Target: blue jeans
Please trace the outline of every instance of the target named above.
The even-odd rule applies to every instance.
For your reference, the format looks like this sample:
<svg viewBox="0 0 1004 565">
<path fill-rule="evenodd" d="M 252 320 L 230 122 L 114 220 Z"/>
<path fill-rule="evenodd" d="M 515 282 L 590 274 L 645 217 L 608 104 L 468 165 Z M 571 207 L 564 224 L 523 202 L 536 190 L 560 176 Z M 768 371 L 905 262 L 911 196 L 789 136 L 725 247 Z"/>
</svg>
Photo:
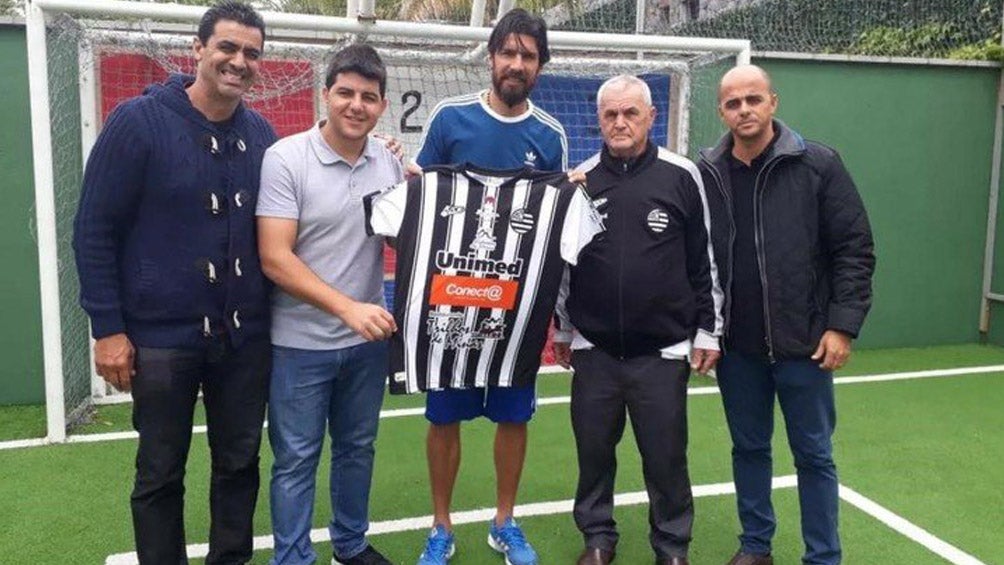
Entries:
<svg viewBox="0 0 1004 565">
<path fill-rule="evenodd" d="M 317 556 L 309 539 L 315 495 L 316 473 L 326 425 L 331 436 L 330 494 L 332 514 L 329 530 L 335 554 L 343 559 L 353 557 L 366 548 L 365 534 L 368 528 L 368 505 L 374 457 L 374 447 L 388 366 L 386 342 L 371 342 L 342 349 L 314 351 L 274 346 L 269 401 L 269 436 L 275 460 L 272 470 L 270 497 L 275 551 L 272 563 L 276 565 L 315 563 Z"/>
<path fill-rule="evenodd" d="M 772 460 L 771 445 L 774 423 L 774 399 L 776 395 L 782 411 L 797 473 L 802 532 L 805 548 L 803 563 L 829 565 L 841 563 L 841 552 L 838 531 L 838 479 L 833 459 L 831 438 L 836 424 L 832 373 L 823 370 L 811 359 L 781 361 L 773 364 L 741 353 L 728 352 L 718 364 L 718 381 L 733 444 L 732 456 L 739 517 L 742 527 L 740 541 L 743 552 L 761 554 L 770 553 L 776 522 L 771 500 Z"/>
</svg>

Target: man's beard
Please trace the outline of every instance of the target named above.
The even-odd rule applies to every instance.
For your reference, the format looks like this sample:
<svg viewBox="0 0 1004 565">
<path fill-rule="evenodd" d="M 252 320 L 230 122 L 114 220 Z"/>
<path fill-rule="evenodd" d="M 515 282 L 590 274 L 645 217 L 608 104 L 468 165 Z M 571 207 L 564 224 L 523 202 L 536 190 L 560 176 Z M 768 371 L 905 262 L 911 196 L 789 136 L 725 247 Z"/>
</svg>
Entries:
<svg viewBox="0 0 1004 565">
<path fill-rule="evenodd" d="M 494 91 L 507 106 L 511 108 L 521 104 L 526 101 L 533 86 L 533 84 L 524 73 L 511 73 L 503 77 L 493 76 L 493 83 Z M 506 78 L 515 78 L 523 82 L 515 86 L 505 84 Z"/>
</svg>

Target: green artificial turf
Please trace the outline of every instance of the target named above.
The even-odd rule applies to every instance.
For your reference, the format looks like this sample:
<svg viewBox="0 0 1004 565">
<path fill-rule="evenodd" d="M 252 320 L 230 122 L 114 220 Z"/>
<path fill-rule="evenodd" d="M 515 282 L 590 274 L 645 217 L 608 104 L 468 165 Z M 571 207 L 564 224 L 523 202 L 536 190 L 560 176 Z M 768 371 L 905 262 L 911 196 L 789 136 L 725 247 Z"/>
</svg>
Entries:
<svg viewBox="0 0 1004 565">
<path fill-rule="evenodd" d="M 854 352 L 848 365 L 840 371 L 838 375 L 861 375 L 987 365 L 1004 364 L 1004 347 L 968 344 L 963 345 L 920 348 L 909 348 L 878 350 L 865 350 Z M 0 407 L 0 441 L 14 439 L 44 436 L 45 421 L 44 410 L 41 406 L 29 407 Z M 126 431 L 131 430 L 131 405 L 127 404 L 96 406 L 90 422 L 70 431 L 76 434 L 87 434 Z M 569 395 L 569 373 L 541 374 L 538 380 L 538 397 Z M 423 395 L 399 396 L 388 394 L 385 398 L 383 410 L 424 407 Z M 692 387 L 715 386 L 714 380 L 705 376 L 693 375 L 690 383 Z M 204 412 L 199 404 L 195 416 L 195 425 L 205 425 Z"/>
<path fill-rule="evenodd" d="M 0 441 L 4 441 L 44 437 L 46 433 L 46 422 L 45 407 L 41 405 L 21 405 L 17 406 L 6 406 L 0 407 Z"/>
<path fill-rule="evenodd" d="M 1004 459 L 1004 373 L 837 386 L 838 426 L 834 442 L 841 483 L 987 563 L 1002 562 L 1004 542 L 998 534 L 1004 519 L 1004 495 L 1000 488 L 1000 464 Z M 0 563 L 102 563 L 108 555 L 133 550 L 128 501 L 132 481 L 135 440 L 0 450 Z M 424 444 L 427 424 L 421 416 L 383 419 L 379 435 L 370 517 L 375 522 L 430 514 Z M 577 472 L 567 404 L 541 405 L 530 429 L 530 443 L 519 503 L 571 499 Z M 846 564 L 923 564 L 945 562 L 856 508 L 842 503 L 841 525 Z M 690 396 L 690 470 L 694 485 L 731 481 L 728 435 L 718 395 Z M 962 346 L 916 350 L 861 351 L 843 374 L 853 375 L 1004 363 L 1004 350 L 992 347 Z M 463 462 L 453 504 L 457 511 L 494 506 L 494 473 L 491 461 L 492 426 L 483 421 L 464 425 Z M 738 528 L 732 495 L 698 499 L 692 555 L 695 563 L 721 563 L 735 548 Z M 205 434 L 195 436 L 189 463 L 186 526 L 191 544 L 207 541 L 208 453 Z M 582 543 L 569 514 L 526 518 L 527 532 L 548 563 L 570 563 Z M 797 563 L 801 551 L 795 490 L 782 489 L 775 494 L 779 526 L 774 548 L 779 563 Z M 644 506 L 617 509 L 622 539 L 618 564 L 650 563 Z M 461 547 L 454 564 L 502 563 L 484 543 L 485 524 L 458 526 Z M 374 541 L 396 563 L 413 563 L 423 543 L 425 530 L 375 536 Z M 618 493 L 643 490 L 640 465 L 629 429 L 619 447 Z M 262 450 L 262 486 L 254 529 L 259 536 L 269 533 L 267 482 L 272 457 L 266 441 Z M 313 527 L 323 528 L 330 514 L 326 481 L 328 465 L 322 456 Z M 775 441 L 775 476 L 794 473 L 779 419 Z M 557 375 L 541 378 L 541 397 L 567 395 L 569 377 Z M 29 413 L 0 408 L 0 424 L 14 426 L 35 420 Z M 100 416 L 121 411 L 128 423 L 128 406 L 102 407 Z M 331 553 L 326 544 L 317 544 L 323 563 Z M 255 563 L 267 563 L 269 551 L 256 553 Z"/>
<path fill-rule="evenodd" d="M 897 533 L 885 527 L 868 515 L 843 502 L 841 506 L 841 523 L 845 546 L 845 562 L 849 564 L 885 564 L 936 565 L 945 563 L 942 559 Z M 733 514 L 735 501 L 733 496 L 696 498 L 694 537 L 690 550 L 691 562 L 697 564 L 725 563 L 737 547 Z M 582 548 L 582 539 L 572 523 L 569 514 L 525 518 L 519 522 L 541 556 L 542 563 L 570 564 L 574 562 Z M 621 535 L 615 563 L 634 565 L 652 563 L 655 559 L 648 541 L 647 506 L 617 507 L 615 515 Z M 502 564 L 502 560 L 485 542 L 487 526 L 480 523 L 460 525 L 455 530 L 457 551 L 450 565 Z M 370 540 L 395 563 L 414 563 L 422 549 L 427 531 L 422 530 L 375 536 Z M 800 563 L 801 541 L 796 524 L 781 524 L 775 539 L 775 561 L 779 564 Z M 793 488 L 775 491 L 774 499 L 776 511 L 782 515 L 797 514 L 797 497 Z M 316 544 L 315 548 L 323 561 L 332 551 L 326 544 Z M 268 561 L 269 551 L 260 551 L 253 562 L 264 565 Z"/>
</svg>

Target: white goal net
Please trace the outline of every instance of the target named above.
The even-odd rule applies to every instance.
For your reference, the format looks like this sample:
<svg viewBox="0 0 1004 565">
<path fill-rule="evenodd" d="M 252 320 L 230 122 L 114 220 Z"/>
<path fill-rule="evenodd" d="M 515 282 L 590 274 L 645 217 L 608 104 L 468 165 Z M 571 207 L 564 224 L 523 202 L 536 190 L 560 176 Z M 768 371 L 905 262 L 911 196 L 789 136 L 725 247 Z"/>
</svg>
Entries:
<svg viewBox="0 0 1004 565">
<path fill-rule="evenodd" d="M 115 105 L 174 72 L 193 71 L 191 48 L 196 23 L 204 8 L 99 0 L 34 0 L 27 13 L 33 112 L 34 138 L 43 306 L 50 439 L 60 441 L 66 427 L 85 417 L 92 401 L 110 392 L 92 377 L 88 322 L 78 303 L 79 288 L 70 244 L 85 157 L 102 124 Z M 327 57 L 349 42 L 366 42 L 376 47 L 388 67 L 388 108 L 376 130 L 401 139 L 409 159 L 414 156 L 428 114 L 441 99 L 484 89 L 490 83 L 485 42 L 491 29 L 406 22 L 362 22 L 350 19 L 263 13 L 269 28 L 260 80 L 249 97 L 250 105 L 266 115 L 281 137 L 309 128 L 324 112 L 319 100 Z M 602 81 L 621 72 L 639 75 L 650 84 L 659 118 L 652 134 L 655 142 L 682 153 L 688 153 L 692 98 L 713 86 L 713 78 L 737 60 L 748 60 L 748 43 L 741 41 L 551 31 L 549 38 L 553 54 L 532 94 L 533 101 L 561 121 L 569 137 L 569 164 L 578 164 L 601 147 L 594 96 Z"/>
</svg>

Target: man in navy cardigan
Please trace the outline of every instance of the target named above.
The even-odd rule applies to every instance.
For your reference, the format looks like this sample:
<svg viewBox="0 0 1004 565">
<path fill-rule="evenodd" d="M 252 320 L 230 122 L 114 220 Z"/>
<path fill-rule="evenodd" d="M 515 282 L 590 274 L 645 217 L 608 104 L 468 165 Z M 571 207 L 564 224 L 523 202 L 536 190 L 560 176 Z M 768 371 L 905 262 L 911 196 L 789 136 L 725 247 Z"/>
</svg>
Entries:
<svg viewBox="0 0 1004 565">
<path fill-rule="evenodd" d="M 193 47 L 197 68 L 195 76 L 175 75 L 120 105 L 109 117 L 87 162 L 74 236 L 82 305 L 91 318 L 96 371 L 118 390 L 133 391 L 133 423 L 140 436 L 131 502 L 136 545 L 141 564 L 186 564 L 183 504 L 185 465 L 191 439 L 194 407 L 201 388 L 206 411 L 212 462 L 210 499 L 211 519 L 207 564 L 245 563 L 252 557 L 252 520 L 259 484 L 258 457 L 270 366 L 269 321 L 269 286 L 261 271 L 256 245 L 255 211 L 263 153 L 277 138 L 265 119 L 241 103 L 256 78 L 264 45 L 265 23 L 250 6 L 226 0 L 210 8 L 202 18 Z"/>
</svg>

